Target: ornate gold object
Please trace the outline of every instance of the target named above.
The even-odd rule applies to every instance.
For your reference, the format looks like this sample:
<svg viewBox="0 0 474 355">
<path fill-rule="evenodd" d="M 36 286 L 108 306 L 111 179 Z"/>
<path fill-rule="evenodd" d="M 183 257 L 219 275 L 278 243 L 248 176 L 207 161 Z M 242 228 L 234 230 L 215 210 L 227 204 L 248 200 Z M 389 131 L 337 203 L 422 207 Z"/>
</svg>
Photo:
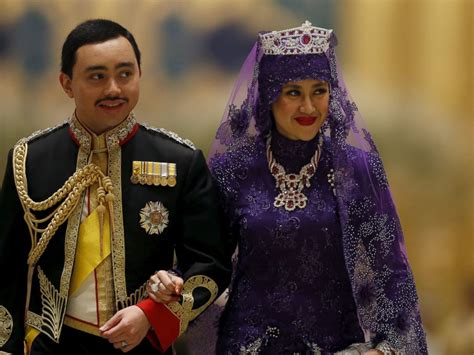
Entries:
<svg viewBox="0 0 474 355">
<path fill-rule="evenodd" d="M 9 339 L 11 335 L 13 328 L 13 322 L 12 317 L 8 310 L 4 307 L 0 305 L 0 346 L 3 346 Z"/>
<path fill-rule="evenodd" d="M 113 196 L 112 192 L 113 188 L 110 179 L 102 173 L 99 167 L 94 164 L 89 164 L 78 170 L 66 181 L 62 187 L 51 196 L 45 200 L 38 202 L 32 200 L 28 195 L 26 171 L 26 161 L 28 146 L 25 140 L 21 140 L 14 148 L 13 157 L 13 167 L 15 183 L 18 193 L 21 202 L 25 213 L 24 217 L 29 229 L 32 245 L 28 258 L 28 264 L 31 266 L 36 264 L 43 253 L 52 237 L 60 226 L 65 222 L 76 206 L 85 190 L 96 182 L 104 189 L 105 200 L 111 204 L 113 200 Z M 33 211 L 44 211 L 56 205 L 58 205 L 46 218 L 38 219 L 34 216 Z M 40 228 L 39 224 L 49 221 L 47 228 Z M 41 236 L 38 241 L 39 232 Z"/>
<path fill-rule="evenodd" d="M 218 287 L 215 281 L 207 276 L 203 275 L 196 275 L 191 277 L 184 283 L 181 302 L 172 302 L 165 306 L 180 319 L 180 335 L 187 329 L 189 322 L 195 318 L 207 308 L 215 299 L 218 293 Z M 199 307 L 193 308 L 194 302 L 193 292 L 195 289 L 201 287 L 207 289 L 210 293 L 209 299 Z"/>
</svg>

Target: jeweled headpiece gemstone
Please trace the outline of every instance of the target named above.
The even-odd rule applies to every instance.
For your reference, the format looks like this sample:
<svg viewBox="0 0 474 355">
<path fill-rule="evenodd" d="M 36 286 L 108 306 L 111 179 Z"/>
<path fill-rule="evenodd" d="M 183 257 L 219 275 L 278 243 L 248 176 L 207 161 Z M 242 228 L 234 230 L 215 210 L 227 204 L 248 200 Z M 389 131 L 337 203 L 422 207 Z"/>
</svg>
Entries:
<svg viewBox="0 0 474 355">
<path fill-rule="evenodd" d="M 285 30 L 271 32 L 259 35 L 264 55 L 284 55 L 307 54 L 315 54 L 324 53 L 329 47 L 329 40 L 332 30 L 312 26 L 312 25 L 308 20 L 299 27 Z"/>
</svg>

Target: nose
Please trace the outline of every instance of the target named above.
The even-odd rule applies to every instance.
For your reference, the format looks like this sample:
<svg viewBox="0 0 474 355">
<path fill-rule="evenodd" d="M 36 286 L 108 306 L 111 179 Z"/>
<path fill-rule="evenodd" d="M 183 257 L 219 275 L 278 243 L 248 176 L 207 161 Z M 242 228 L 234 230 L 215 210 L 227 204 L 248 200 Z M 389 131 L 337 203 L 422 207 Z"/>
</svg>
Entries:
<svg viewBox="0 0 474 355">
<path fill-rule="evenodd" d="M 305 98 L 304 96 L 302 103 L 300 107 L 300 111 L 303 113 L 307 114 L 311 114 L 315 111 L 315 107 L 310 97 L 306 96 Z"/>
<path fill-rule="evenodd" d="M 120 87 L 115 79 L 111 78 L 108 82 L 104 93 L 106 96 L 119 96 L 121 92 L 121 88 Z"/>
</svg>

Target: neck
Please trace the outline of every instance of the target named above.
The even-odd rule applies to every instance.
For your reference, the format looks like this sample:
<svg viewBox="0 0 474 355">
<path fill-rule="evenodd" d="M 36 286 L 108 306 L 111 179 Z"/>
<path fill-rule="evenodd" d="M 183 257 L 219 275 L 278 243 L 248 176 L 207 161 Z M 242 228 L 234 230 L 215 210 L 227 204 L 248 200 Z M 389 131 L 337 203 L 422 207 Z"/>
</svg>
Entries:
<svg viewBox="0 0 474 355">
<path fill-rule="evenodd" d="M 286 173 L 298 173 L 303 166 L 307 164 L 315 153 L 317 147 L 318 135 L 316 135 L 311 141 L 291 140 L 282 135 L 274 128 L 271 133 L 272 138 L 271 143 L 271 148 L 274 159 L 285 169 Z"/>
<path fill-rule="evenodd" d="M 75 111 L 75 115 L 80 124 L 91 134 L 98 136 L 99 136 L 113 129 L 118 126 L 123 122 L 129 117 L 128 115 L 121 121 L 117 124 L 111 127 L 97 127 L 99 126 L 93 127 L 87 124 L 81 119 L 77 113 L 77 111 Z"/>
</svg>

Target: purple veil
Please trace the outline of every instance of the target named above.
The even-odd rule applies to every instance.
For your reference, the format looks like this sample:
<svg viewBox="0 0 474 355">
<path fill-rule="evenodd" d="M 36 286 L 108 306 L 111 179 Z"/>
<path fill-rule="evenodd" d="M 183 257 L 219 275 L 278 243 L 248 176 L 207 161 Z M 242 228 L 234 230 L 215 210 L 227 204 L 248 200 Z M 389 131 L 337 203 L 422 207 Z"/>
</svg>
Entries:
<svg viewBox="0 0 474 355">
<path fill-rule="evenodd" d="M 328 149 L 333 165 L 333 180 L 342 234 L 345 263 L 358 313 L 359 322 L 367 341 L 372 341 L 374 345 L 383 343 L 399 354 L 427 354 L 424 330 L 420 318 L 418 300 L 413 277 L 408 261 L 401 227 L 392 198 L 380 155 L 346 86 L 335 56 L 336 37 L 331 30 L 317 28 L 306 22 L 303 26 L 286 33 L 291 39 L 279 38 L 279 32 L 269 32 L 260 36 L 244 63 L 228 102 L 209 155 L 209 166 L 221 192 L 223 204 L 240 190 L 235 179 L 223 167 L 222 161 L 228 159 L 229 153 L 242 150 L 245 146 L 266 139 L 273 126 L 270 104 L 277 98 L 283 83 L 311 78 L 328 81 L 330 85 L 329 115 L 321 130 L 326 143 L 323 149 Z"/>
</svg>

